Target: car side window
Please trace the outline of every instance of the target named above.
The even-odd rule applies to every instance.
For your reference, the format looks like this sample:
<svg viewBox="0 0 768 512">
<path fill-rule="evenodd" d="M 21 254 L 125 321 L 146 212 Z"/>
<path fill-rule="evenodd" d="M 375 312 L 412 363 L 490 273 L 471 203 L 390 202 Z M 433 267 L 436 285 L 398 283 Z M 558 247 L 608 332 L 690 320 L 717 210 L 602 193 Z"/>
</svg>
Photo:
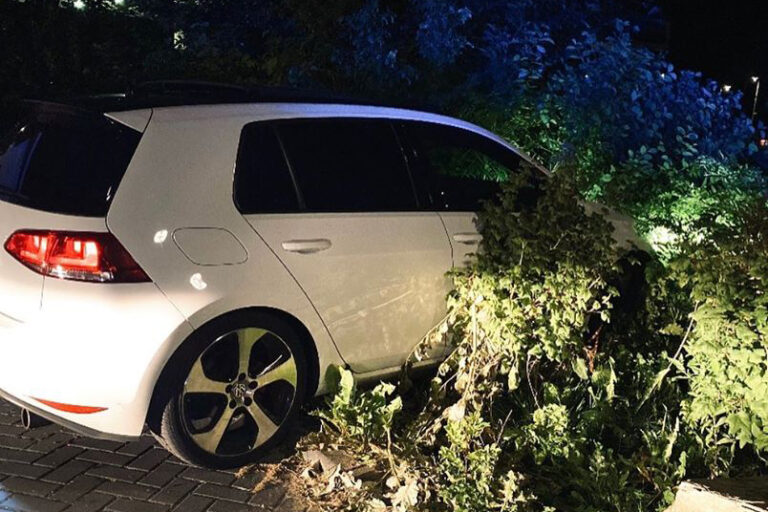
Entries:
<svg viewBox="0 0 768 512">
<path fill-rule="evenodd" d="M 418 210 L 418 203 L 404 154 L 393 126 L 389 121 L 373 119 L 346 119 L 315 119 L 277 122 L 276 126 L 307 211 L 312 212 L 356 212 L 409 211 Z"/>
<path fill-rule="evenodd" d="M 500 183 L 507 180 L 511 173 L 518 172 L 522 159 L 513 152 L 494 141 L 475 133 L 459 128 L 432 123 L 420 122 L 405 122 L 403 128 L 416 160 L 419 164 L 421 188 L 426 190 L 434 207 L 440 210 L 463 211 L 479 211 L 482 207 L 482 202 L 493 198 L 500 190 Z"/>
<path fill-rule="evenodd" d="M 271 213 L 287 213 L 299 211 L 299 201 L 283 151 L 273 125 L 266 122 L 256 122 L 245 126 L 242 131 L 234 181 L 234 195 L 237 208 L 244 214 Z"/>
</svg>

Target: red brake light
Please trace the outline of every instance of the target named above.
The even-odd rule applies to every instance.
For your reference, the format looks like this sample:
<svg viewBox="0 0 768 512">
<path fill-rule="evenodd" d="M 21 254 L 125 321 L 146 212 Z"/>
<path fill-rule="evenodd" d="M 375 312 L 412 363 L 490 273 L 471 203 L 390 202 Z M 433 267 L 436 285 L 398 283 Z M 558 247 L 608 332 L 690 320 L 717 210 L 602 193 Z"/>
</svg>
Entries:
<svg viewBox="0 0 768 512">
<path fill-rule="evenodd" d="M 49 231 L 25 231 L 15 232 L 5 243 L 5 249 L 16 259 L 29 268 L 42 275 L 64 279 L 108 283 L 148 282 L 148 277 L 113 235 L 106 233 L 61 232 Z"/>
</svg>

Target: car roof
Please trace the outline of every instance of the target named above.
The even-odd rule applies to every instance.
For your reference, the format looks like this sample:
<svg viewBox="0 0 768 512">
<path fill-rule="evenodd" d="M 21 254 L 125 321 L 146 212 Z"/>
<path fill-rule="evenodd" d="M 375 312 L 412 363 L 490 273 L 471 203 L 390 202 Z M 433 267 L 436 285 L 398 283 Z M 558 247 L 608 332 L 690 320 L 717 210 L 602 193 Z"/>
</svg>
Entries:
<svg viewBox="0 0 768 512">
<path fill-rule="evenodd" d="M 295 119 L 344 118 L 362 118 L 428 122 L 454 127 L 478 134 L 495 142 L 515 152 L 530 164 L 546 174 L 550 174 L 548 170 L 517 147 L 496 134 L 475 124 L 452 117 L 425 111 L 385 106 L 336 103 L 318 103 L 275 102 L 271 103 L 249 103 L 207 104 L 155 107 L 152 111 L 152 121 L 173 122 L 227 118 L 242 118 L 251 122 Z"/>
<path fill-rule="evenodd" d="M 436 113 L 408 108 L 404 105 L 387 105 L 380 101 L 362 99 L 321 91 L 285 87 L 245 86 L 186 80 L 166 80 L 141 83 L 126 93 L 108 94 L 63 98 L 52 101 L 31 101 L 38 110 L 65 109 L 87 114 L 104 114 L 116 119 L 123 118 L 141 110 L 151 111 L 153 120 L 185 120 L 228 117 L 248 117 L 254 120 L 268 120 L 331 117 L 383 118 L 397 120 L 420 121 L 452 126 L 473 132 L 490 139 L 514 151 L 531 164 L 546 174 L 548 170 L 518 148 L 492 132 L 471 123 Z"/>
</svg>

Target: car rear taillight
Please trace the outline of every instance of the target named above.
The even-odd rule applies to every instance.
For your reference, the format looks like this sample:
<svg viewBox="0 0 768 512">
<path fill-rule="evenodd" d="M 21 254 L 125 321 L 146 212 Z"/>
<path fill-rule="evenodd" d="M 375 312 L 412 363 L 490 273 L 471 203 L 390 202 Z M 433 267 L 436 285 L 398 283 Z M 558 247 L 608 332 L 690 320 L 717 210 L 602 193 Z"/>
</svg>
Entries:
<svg viewBox="0 0 768 512">
<path fill-rule="evenodd" d="M 108 233 L 96 233 L 26 230 L 14 232 L 5 244 L 5 249 L 17 260 L 34 271 L 43 275 L 63 279 L 107 283 L 127 283 L 148 282 L 149 278 L 115 237 Z"/>
</svg>

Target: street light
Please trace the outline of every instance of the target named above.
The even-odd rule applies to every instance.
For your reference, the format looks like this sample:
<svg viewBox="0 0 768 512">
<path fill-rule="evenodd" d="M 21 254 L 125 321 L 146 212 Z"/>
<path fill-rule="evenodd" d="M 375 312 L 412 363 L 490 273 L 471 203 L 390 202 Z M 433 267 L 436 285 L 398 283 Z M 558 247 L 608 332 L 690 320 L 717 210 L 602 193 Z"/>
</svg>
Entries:
<svg viewBox="0 0 768 512">
<path fill-rule="evenodd" d="M 84 9 L 85 7 L 85 2 L 82 0 L 75 0 L 73 3 L 74 8 L 80 10 Z"/>
<path fill-rule="evenodd" d="M 751 79 L 754 84 L 755 82 L 755 91 L 753 104 L 752 115 L 752 120 L 754 121 L 756 117 L 757 113 L 757 106 L 760 84 L 760 80 L 758 76 L 752 76 Z"/>
<path fill-rule="evenodd" d="M 730 84 L 724 84 L 722 88 L 723 92 L 727 93 L 731 91 L 732 87 Z"/>
</svg>

